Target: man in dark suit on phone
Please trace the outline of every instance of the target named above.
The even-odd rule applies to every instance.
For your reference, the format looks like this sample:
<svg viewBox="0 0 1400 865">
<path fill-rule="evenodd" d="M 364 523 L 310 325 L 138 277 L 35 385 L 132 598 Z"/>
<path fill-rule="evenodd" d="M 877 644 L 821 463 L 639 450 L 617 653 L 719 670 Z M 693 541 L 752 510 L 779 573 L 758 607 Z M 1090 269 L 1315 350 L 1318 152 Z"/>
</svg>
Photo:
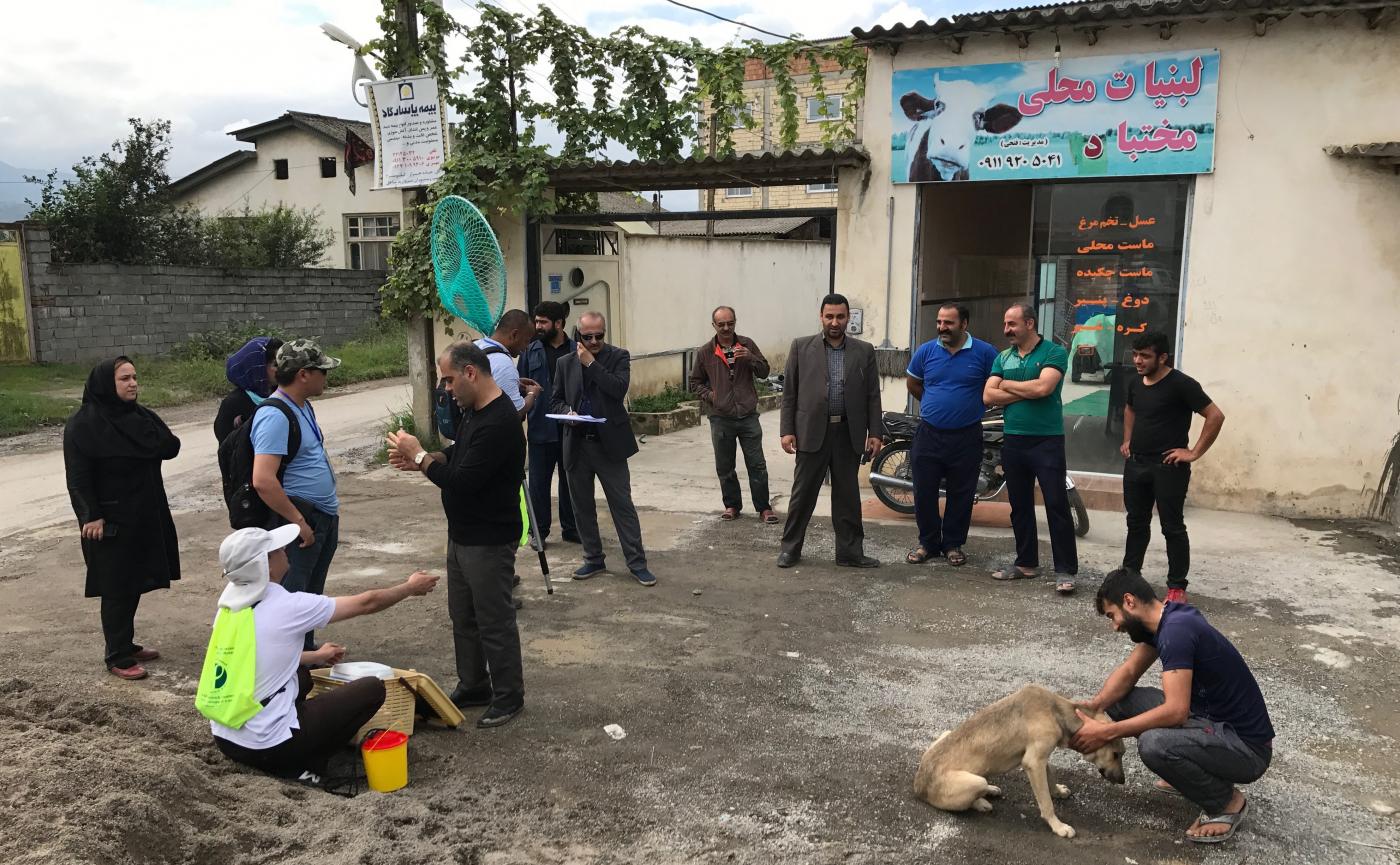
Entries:
<svg viewBox="0 0 1400 865">
<path fill-rule="evenodd" d="M 796 472 L 777 566 L 785 569 L 800 561 L 805 535 L 824 479 L 830 471 L 832 520 L 836 537 L 835 558 L 838 566 L 869 568 L 879 567 L 879 561 L 866 555 L 857 475 L 863 457 L 873 458 L 881 447 L 884 434 L 876 359 L 872 344 L 846 335 L 849 312 L 848 300 L 838 293 L 825 296 L 820 307 L 821 333 L 793 340 L 787 359 L 780 428 L 783 451 L 796 455 Z"/>
<path fill-rule="evenodd" d="M 624 404 L 630 381 L 630 355 L 626 350 L 605 343 L 606 321 L 601 313 L 586 312 L 579 318 L 576 351 L 559 359 L 553 379 L 551 413 L 591 416 L 605 419 L 605 423 L 563 422 L 563 462 L 574 507 L 575 521 L 584 552 L 584 562 L 574 575 L 574 579 L 588 579 L 606 571 L 597 518 L 594 479 L 600 482 L 632 576 L 643 586 L 655 586 L 656 578 L 648 569 L 639 520 L 631 498 L 628 458 L 639 451 Z"/>
</svg>

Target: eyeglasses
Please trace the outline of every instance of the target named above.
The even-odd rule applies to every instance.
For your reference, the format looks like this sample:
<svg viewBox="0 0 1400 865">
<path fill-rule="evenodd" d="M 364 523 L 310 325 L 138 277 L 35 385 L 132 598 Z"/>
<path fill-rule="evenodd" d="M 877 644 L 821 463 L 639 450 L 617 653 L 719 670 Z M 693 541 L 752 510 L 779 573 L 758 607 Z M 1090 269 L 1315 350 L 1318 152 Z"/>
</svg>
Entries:
<svg viewBox="0 0 1400 865">
<path fill-rule="evenodd" d="M 587 342 L 600 342 L 604 339 L 605 333 L 579 334 L 579 340 Z"/>
</svg>

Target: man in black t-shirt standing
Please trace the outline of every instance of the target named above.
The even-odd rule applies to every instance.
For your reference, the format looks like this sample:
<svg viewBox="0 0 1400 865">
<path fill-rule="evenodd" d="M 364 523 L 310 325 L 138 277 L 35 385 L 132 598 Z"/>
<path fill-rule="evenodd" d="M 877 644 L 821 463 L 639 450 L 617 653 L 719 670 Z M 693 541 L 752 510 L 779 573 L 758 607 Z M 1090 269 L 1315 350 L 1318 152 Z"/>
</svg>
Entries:
<svg viewBox="0 0 1400 865">
<path fill-rule="evenodd" d="M 1195 380 L 1169 365 L 1170 342 L 1165 334 L 1154 332 L 1140 335 L 1133 343 L 1133 358 L 1136 374 L 1128 389 L 1121 451 L 1125 459 L 1123 486 L 1127 531 L 1123 568 L 1140 574 L 1150 537 L 1152 510 L 1156 507 L 1166 545 L 1168 564 L 1166 600 L 1185 603 L 1190 563 L 1189 541 L 1184 519 L 1184 505 L 1191 474 L 1191 464 L 1205 454 L 1216 440 L 1226 417 Z M 1192 413 L 1200 414 L 1206 422 L 1194 448 L 1187 448 Z"/>
<path fill-rule="evenodd" d="M 487 354 L 468 341 L 450 345 L 438 360 L 440 380 L 449 388 L 456 402 L 466 413 L 452 445 L 443 452 L 428 453 L 413 435 L 401 431 L 389 434 L 390 462 L 401 470 L 420 471 L 439 488 L 448 524 L 447 589 L 459 684 L 449 697 L 458 708 L 487 707 L 476 726 L 484 729 L 510 723 L 523 709 L 523 679 L 520 639 L 511 596 L 515 557 L 522 533 L 520 495 L 526 451 L 525 439 L 512 399 L 495 383 Z"/>
<path fill-rule="evenodd" d="M 1273 756 L 1274 729 L 1259 685 L 1239 651 L 1192 606 L 1176 602 L 1161 603 L 1142 575 L 1119 568 L 1107 576 L 1096 597 L 1096 610 L 1136 644 L 1131 653 L 1078 715 L 1084 723 L 1071 739 L 1070 746 L 1088 755 L 1115 738 L 1137 737 L 1141 762 L 1162 779 L 1156 785 L 1161 792 L 1179 794 L 1203 810 L 1185 833 L 1186 840 L 1198 843 L 1221 843 L 1231 837 L 1248 813 L 1248 799 L 1235 785 L 1253 783 L 1267 771 Z M 1136 686 L 1143 674 L 1159 658 L 1162 666 L 1162 689 Z M 1113 721 L 1103 724 L 1089 716 L 1096 711 L 1105 711 Z"/>
</svg>

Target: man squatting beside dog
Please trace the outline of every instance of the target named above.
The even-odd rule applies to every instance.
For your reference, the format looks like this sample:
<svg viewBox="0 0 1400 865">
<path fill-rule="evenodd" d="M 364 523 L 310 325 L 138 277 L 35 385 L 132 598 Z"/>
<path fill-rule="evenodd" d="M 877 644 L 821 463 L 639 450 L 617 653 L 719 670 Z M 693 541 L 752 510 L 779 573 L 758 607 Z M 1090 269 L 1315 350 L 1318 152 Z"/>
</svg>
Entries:
<svg viewBox="0 0 1400 865">
<path fill-rule="evenodd" d="M 1113 721 L 1108 724 L 1079 712 L 1083 724 L 1071 739 L 1071 746 L 1088 755 L 1116 738 L 1135 736 L 1139 741 L 1139 753 L 1143 763 L 1163 780 L 1156 785 L 1162 792 L 1179 794 L 1203 810 L 1185 833 L 1189 841 L 1218 844 L 1232 836 L 1248 812 L 1248 799 L 1234 785 L 1257 781 L 1271 765 L 1274 729 L 1258 683 L 1238 650 L 1192 606 L 1175 602 L 1161 603 L 1146 580 L 1135 572 L 1119 569 L 1109 574 L 1096 596 L 1096 610 L 1136 644 L 1128 658 L 1111 674 L 1097 695 L 1085 707 L 1092 712 L 1104 711 Z M 1158 659 L 1162 665 L 1162 689 L 1136 686 L 1143 673 Z"/>
</svg>

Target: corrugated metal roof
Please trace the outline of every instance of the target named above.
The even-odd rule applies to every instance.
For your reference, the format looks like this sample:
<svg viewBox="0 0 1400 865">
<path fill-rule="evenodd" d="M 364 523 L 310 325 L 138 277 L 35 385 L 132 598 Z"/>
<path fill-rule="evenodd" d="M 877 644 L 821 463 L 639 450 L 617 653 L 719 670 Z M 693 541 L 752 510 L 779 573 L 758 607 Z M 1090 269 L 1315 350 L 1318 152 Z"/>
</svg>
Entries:
<svg viewBox="0 0 1400 865">
<path fill-rule="evenodd" d="M 1326 146 L 1322 149 L 1330 156 L 1342 158 L 1346 157 L 1379 158 L 1400 158 L 1400 141 L 1359 144 Z"/>
<path fill-rule="evenodd" d="M 352 131 L 367 143 L 373 145 L 370 125 L 367 121 L 356 120 L 289 110 L 278 118 L 229 132 L 240 141 L 255 142 L 257 138 L 290 126 L 302 128 L 333 140 L 343 145 L 346 139 L 346 131 Z"/>
<path fill-rule="evenodd" d="M 756 154 L 751 153 L 723 158 L 693 156 L 685 159 L 571 163 L 555 167 L 550 173 L 551 185 L 559 191 L 650 190 L 717 188 L 743 185 L 754 186 L 782 186 L 833 181 L 839 168 L 862 167 L 869 162 L 868 153 L 861 147 L 849 146 L 841 149 L 808 149 Z"/>
<path fill-rule="evenodd" d="M 1342 159 L 1365 160 L 1383 167 L 1388 167 L 1400 174 L 1400 141 L 1325 146 L 1323 151 L 1331 157 Z"/>
<path fill-rule="evenodd" d="M 899 23 L 890 27 L 854 28 L 852 34 L 859 42 L 896 42 L 914 39 L 947 37 L 954 38 L 976 34 L 1029 31 L 1061 26 L 1083 29 L 1115 23 L 1152 23 L 1223 17 L 1248 16 L 1257 20 L 1280 19 L 1296 12 L 1309 17 L 1317 14 L 1332 15 L 1355 11 L 1367 14 L 1374 26 L 1394 15 L 1394 10 L 1400 7 L 1400 0 L 1108 0 L 1104 2 L 1081 2 L 1022 7 L 954 15 L 931 22 L 922 20 L 910 25 Z"/>
<path fill-rule="evenodd" d="M 784 235 L 796 230 L 810 222 L 817 217 L 774 217 L 758 219 L 718 219 L 713 222 L 714 227 L 713 236 L 756 236 L 771 237 Z M 708 220 L 683 220 L 685 221 L 662 222 L 656 223 L 660 236 L 706 236 Z"/>
</svg>

